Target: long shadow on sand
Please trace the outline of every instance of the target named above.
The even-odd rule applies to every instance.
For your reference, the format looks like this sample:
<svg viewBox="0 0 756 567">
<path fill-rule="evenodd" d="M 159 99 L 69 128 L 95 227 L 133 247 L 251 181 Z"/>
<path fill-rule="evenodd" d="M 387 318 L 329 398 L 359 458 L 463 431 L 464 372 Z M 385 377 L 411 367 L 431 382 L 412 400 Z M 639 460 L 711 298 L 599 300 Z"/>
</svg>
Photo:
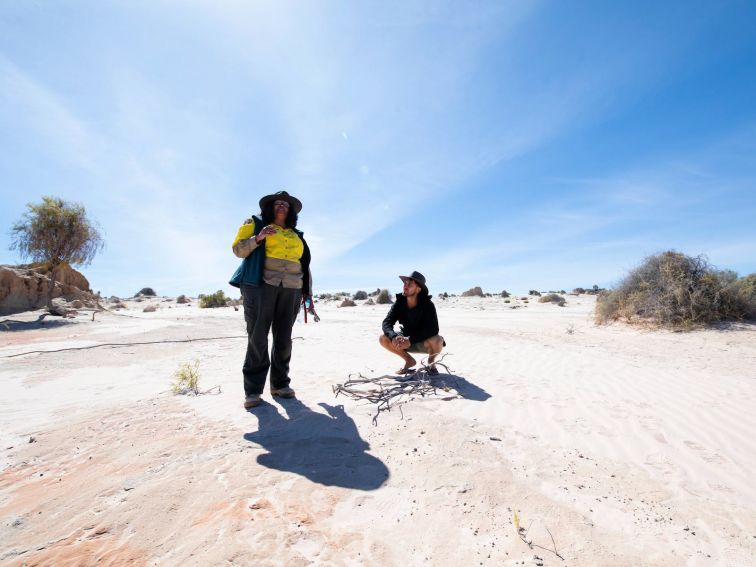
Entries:
<svg viewBox="0 0 756 567">
<path fill-rule="evenodd" d="M 0 320 L 0 332 L 13 332 L 46 329 L 51 329 L 76 324 L 75 321 L 64 319 L 52 319 L 44 320 L 44 315 L 38 319 L 31 321 L 23 321 L 8 319 Z"/>
<path fill-rule="evenodd" d="M 441 387 L 445 384 L 455 389 L 463 398 L 475 401 L 485 401 L 492 396 L 480 387 L 470 382 L 462 376 L 451 374 L 441 374 L 431 378 L 431 384 L 435 387 Z"/>
<path fill-rule="evenodd" d="M 264 403 L 250 411 L 259 419 L 259 431 L 243 435 L 245 439 L 258 444 L 269 452 L 256 458 L 259 464 L 274 469 L 299 474 L 314 482 L 328 486 L 336 486 L 361 490 L 374 490 L 382 486 L 389 476 L 389 470 L 383 462 L 366 452 L 371 446 L 361 438 L 354 421 L 345 413 L 343 406 L 333 406 L 323 403 L 319 404 L 329 415 L 313 411 L 297 399 L 282 399 L 279 403 L 286 411 L 288 419 L 284 418 L 273 405 Z"/>
</svg>

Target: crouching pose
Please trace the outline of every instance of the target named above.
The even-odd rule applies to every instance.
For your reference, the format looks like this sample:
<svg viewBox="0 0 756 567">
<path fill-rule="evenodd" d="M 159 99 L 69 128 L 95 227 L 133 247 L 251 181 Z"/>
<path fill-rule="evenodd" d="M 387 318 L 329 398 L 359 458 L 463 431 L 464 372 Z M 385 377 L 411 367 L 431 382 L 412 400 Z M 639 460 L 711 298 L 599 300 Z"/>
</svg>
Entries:
<svg viewBox="0 0 756 567">
<path fill-rule="evenodd" d="M 399 276 L 403 283 L 403 293 L 396 296 L 396 300 L 382 324 L 383 334 L 379 337 L 380 345 L 404 360 L 404 365 L 397 374 L 409 374 L 415 371 L 414 367 L 417 361 L 410 353 L 428 354 L 429 375 L 437 375 L 438 371 L 434 363 L 437 356 L 446 344 L 443 337 L 439 335 L 439 326 L 436 310 L 427 289 L 425 277 L 417 271 L 413 271 L 410 276 Z M 401 327 L 401 332 L 396 332 L 394 326 L 398 321 Z"/>
</svg>

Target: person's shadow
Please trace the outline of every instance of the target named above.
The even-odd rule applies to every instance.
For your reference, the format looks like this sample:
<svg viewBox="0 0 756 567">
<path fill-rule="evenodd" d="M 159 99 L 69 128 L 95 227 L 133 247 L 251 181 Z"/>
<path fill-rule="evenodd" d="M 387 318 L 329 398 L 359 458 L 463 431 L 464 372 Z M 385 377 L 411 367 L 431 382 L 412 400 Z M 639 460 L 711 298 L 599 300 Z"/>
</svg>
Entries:
<svg viewBox="0 0 756 567">
<path fill-rule="evenodd" d="M 260 465 L 301 475 L 318 484 L 363 490 L 374 490 L 382 486 L 389 476 L 389 470 L 383 462 L 366 452 L 371 446 L 361 438 L 354 422 L 345 412 L 343 406 L 332 406 L 324 403 L 318 404 L 327 411 L 328 415 L 313 411 L 297 399 L 282 399 L 279 403 L 286 411 L 288 419 L 284 418 L 273 405 L 264 403 L 250 411 L 259 419 L 258 431 L 244 435 L 244 439 L 258 444 L 268 451 L 256 459 Z"/>
<path fill-rule="evenodd" d="M 440 373 L 439 375 L 431 377 L 431 384 L 435 387 L 443 388 L 443 384 L 453 388 L 459 393 L 462 398 L 477 401 L 485 401 L 492 396 L 482 388 L 470 382 L 462 376 Z"/>
</svg>

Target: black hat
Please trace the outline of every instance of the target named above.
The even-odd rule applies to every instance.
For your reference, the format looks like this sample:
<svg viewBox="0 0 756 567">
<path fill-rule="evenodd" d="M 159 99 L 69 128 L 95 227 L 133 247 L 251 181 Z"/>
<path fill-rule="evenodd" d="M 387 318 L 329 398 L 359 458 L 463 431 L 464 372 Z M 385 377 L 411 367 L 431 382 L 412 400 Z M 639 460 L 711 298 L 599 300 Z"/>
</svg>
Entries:
<svg viewBox="0 0 756 567">
<path fill-rule="evenodd" d="M 413 271 L 409 276 L 398 276 L 403 282 L 407 280 L 414 280 L 421 288 L 424 292 L 428 292 L 426 285 L 426 278 L 421 273 L 417 271 Z"/>
<path fill-rule="evenodd" d="M 273 194 L 267 195 L 261 198 L 259 202 L 260 209 L 263 210 L 268 203 L 277 200 L 287 201 L 294 209 L 295 213 L 299 214 L 302 208 L 302 203 L 296 198 L 290 195 L 285 191 L 280 191 Z"/>
</svg>

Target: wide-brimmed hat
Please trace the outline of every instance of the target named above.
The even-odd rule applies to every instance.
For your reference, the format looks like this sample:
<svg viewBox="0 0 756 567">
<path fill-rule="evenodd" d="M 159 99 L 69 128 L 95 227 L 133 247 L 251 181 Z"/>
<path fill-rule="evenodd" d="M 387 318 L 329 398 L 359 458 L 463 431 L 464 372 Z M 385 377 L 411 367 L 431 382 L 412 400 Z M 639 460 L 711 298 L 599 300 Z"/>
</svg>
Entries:
<svg viewBox="0 0 756 567">
<path fill-rule="evenodd" d="M 417 271 L 413 271 L 409 276 L 404 276 L 400 275 L 399 278 L 404 282 L 408 280 L 413 280 L 420 286 L 423 291 L 427 293 L 428 291 L 426 284 L 426 278 L 421 273 Z"/>
<path fill-rule="evenodd" d="M 259 202 L 260 209 L 263 210 L 268 203 L 277 200 L 287 201 L 294 209 L 297 214 L 301 211 L 302 207 L 301 201 L 290 195 L 285 191 L 280 191 L 273 194 L 267 195 L 261 198 Z"/>
</svg>

